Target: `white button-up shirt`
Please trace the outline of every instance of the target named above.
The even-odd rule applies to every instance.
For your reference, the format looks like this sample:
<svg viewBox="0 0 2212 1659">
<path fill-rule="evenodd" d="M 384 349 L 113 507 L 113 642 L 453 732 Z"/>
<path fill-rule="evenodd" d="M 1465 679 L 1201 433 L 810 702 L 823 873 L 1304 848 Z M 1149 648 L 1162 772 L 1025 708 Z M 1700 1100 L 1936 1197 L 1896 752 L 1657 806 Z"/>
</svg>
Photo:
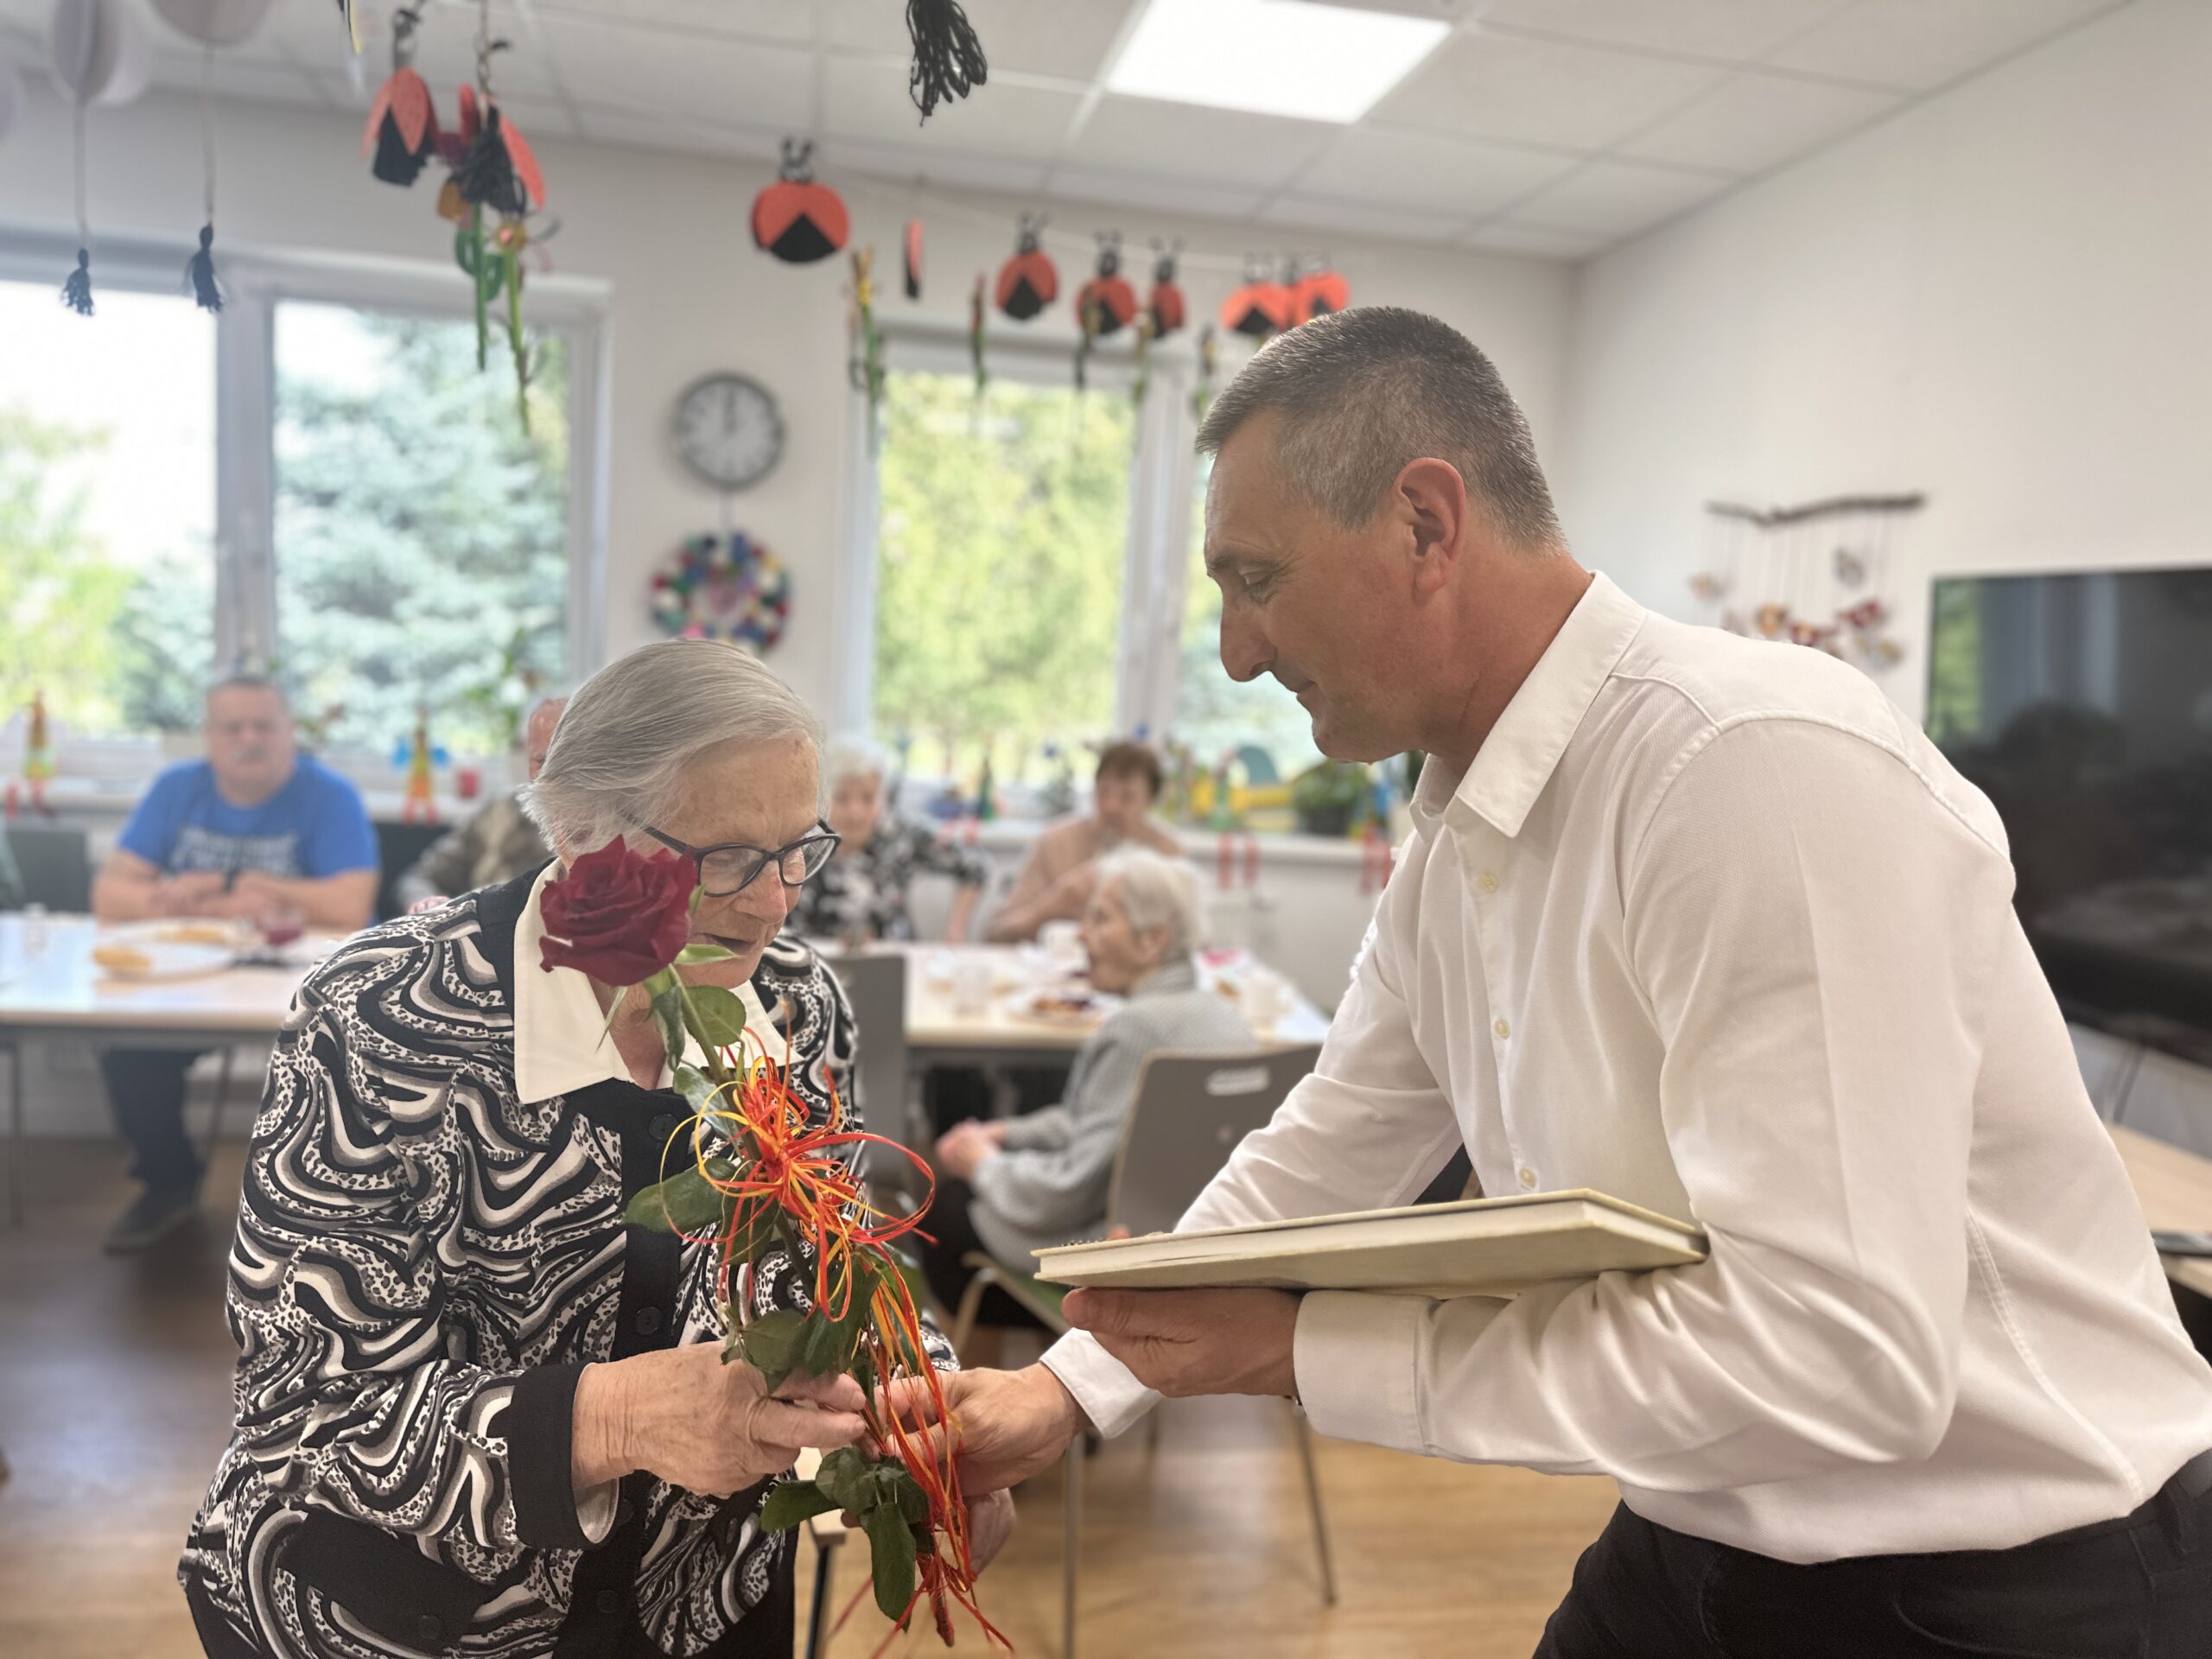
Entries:
<svg viewBox="0 0 2212 1659">
<path fill-rule="evenodd" d="M 1681 626 L 1643 611 L 1599 575 L 1459 779 L 1432 759 L 1414 804 L 1414 826 L 1318 1065 L 1264 1130 L 1248 1138 L 1181 1224 L 1205 1227 L 1409 1203 L 1462 1143 L 1486 1192 L 1592 1187 L 1702 1227 L 1712 1249 L 1699 1266 L 1541 1286 L 1508 1301 L 1311 1293 L 1300 1303 L 1294 1357 L 1301 1401 L 1322 1432 L 1427 1454 L 1615 1478 L 1637 1514 L 1682 1531 L 1787 1560 L 2006 1546 L 2131 1510 L 2212 1439 L 2212 1373 L 2184 1338 L 2125 1172 L 2086 1095 L 2062 1017 L 2012 909 L 2012 872 L 1998 815 L 1862 673 L 1815 652 Z M 1156 1398 L 1081 1332 L 1046 1357 L 1101 1429 L 1118 1433 Z"/>
</svg>

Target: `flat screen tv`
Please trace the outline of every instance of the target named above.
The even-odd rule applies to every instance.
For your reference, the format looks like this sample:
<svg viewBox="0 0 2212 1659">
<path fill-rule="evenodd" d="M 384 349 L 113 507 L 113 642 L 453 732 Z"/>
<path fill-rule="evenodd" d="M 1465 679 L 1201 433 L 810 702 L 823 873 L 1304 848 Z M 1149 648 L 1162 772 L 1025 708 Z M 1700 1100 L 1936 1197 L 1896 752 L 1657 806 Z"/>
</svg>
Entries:
<svg viewBox="0 0 2212 1659">
<path fill-rule="evenodd" d="M 1960 771 L 1991 797 L 2007 828 L 2018 880 L 2015 906 L 2052 987 L 2070 1020 L 2212 1064 L 2212 568 L 2171 569 L 1938 579 L 1932 595 L 1926 729 Z"/>
</svg>

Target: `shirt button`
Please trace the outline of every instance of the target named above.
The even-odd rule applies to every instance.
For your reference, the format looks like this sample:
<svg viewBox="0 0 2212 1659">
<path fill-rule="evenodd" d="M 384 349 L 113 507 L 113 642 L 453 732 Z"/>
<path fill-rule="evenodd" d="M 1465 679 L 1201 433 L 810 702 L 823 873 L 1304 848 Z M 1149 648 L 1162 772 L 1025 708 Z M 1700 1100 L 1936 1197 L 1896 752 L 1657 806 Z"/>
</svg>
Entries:
<svg viewBox="0 0 2212 1659">
<path fill-rule="evenodd" d="M 658 1307 L 648 1306 L 639 1309 L 634 1316 L 633 1325 L 639 1334 L 647 1336 L 654 1334 L 661 1327 L 662 1313 Z"/>
<path fill-rule="evenodd" d="M 595 1597 L 595 1606 L 600 1612 L 609 1616 L 619 1614 L 624 1610 L 625 1598 L 620 1590 L 609 1588 L 600 1591 Z"/>
<path fill-rule="evenodd" d="M 1533 1170 L 1526 1166 L 1521 1166 L 1517 1172 L 1517 1178 L 1521 1185 L 1525 1189 L 1534 1190 L 1537 1183 L 1537 1177 Z"/>
<path fill-rule="evenodd" d="M 1478 892 L 1485 895 L 1495 894 L 1500 887 L 1497 876 L 1491 871 L 1484 870 L 1478 874 L 1475 884 Z"/>
<path fill-rule="evenodd" d="M 1510 1034 L 1510 1027 L 1509 1022 L 1501 1016 L 1494 1021 L 1493 1029 L 1496 1037 L 1502 1040 L 1509 1038 Z"/>
<path fill-rule="evenodd" d="M 679 1122 L 673 1114 L 662 1114 L 655 1116 L 649 1124 L 649 1133 L 657 1144 L 664 1144 L 674 1133 Z"/>
</svg>

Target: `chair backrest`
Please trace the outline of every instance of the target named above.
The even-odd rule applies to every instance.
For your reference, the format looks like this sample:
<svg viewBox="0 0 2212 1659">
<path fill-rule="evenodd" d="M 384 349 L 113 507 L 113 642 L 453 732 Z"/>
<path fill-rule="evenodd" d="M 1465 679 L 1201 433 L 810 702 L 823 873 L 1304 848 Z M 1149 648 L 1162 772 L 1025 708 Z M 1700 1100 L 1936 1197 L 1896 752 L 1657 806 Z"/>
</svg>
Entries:
<svg viewBox="0 0 2212 1659">
<path fill-rule="evenodd" d="M 7 825 L 5 832 L 22 881 L 25 904 L 38 904 L 54 912 L 82 913 L 90 911 L 92 875 L 86 833 L 80 828 L 64 826 L 37 826 L 17 823 Z"/>
<path fill-rule="evenodd" d="M 1126 1227 L 1134 1236 L 1171 1230 L 1248 1133 L 1265 1125 L 1297 1082 L 1313 1071 L 1320 1049 L 1308 1046 L 1261 1052 L 1155 1052 L 1146 1060 L 1114 1167 L 1105 1217 L 1109 1228 Z"/>
<path fill-rule="evenodd" d="M 907 1111 L 908 1054 L 906 1037 L 907 992 L 906 957 L 898 951 L 884 950 L 824 956 L 824 960 L 844 988 L 854 1015 L 859 1042 L 858 1080 L 866 1128 L 927 1154 L 927 1144 L 915 1145 L 916 1131 Z"/>
</svg>

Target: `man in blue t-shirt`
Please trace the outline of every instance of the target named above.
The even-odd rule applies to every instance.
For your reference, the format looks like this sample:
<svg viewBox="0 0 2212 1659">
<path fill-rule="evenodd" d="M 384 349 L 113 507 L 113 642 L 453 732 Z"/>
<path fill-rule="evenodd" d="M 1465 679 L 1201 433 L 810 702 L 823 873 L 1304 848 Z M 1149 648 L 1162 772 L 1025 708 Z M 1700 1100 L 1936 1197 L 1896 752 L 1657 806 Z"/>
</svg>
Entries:
<svg viewBox="0 0 2212 1659">
<path fill-rule="evenodd" d="M 240 675 L 213 687 L 205 703 L 206 760 L 177 764 L 161 773 L 133 813 L 92 887 L 92 911 L 104 922 L 193 917 L 239 918 L 261 922 L 289 911 L 306 927 L 349 932 L 369 921 L 378 881 L 376 838 L 359 794 L 350 783 L 296 749 L 290 709 L 281 690 L 266 679 Z M 119 1127 L 133 1152 L 133 1173 L 147 1188 L 111 1229 L 106 1243 L 111 1251 L 145 1249 L 183 1224 L 195 1213 L 200 1166 L 181 1122 L 186 1073 L 200 1052 L 110 1050 L 101 1063 Z"/>
</svg>

